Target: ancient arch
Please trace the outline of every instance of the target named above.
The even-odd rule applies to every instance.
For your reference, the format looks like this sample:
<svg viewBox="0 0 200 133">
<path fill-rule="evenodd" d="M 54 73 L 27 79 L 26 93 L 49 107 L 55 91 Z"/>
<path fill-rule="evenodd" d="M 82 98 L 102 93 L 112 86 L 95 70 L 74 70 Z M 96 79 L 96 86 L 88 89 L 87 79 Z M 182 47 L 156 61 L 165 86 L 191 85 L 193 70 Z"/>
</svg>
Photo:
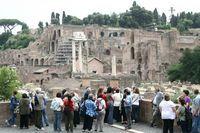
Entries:
<svg viewBox="0 0 200 133">
<path fill-rule="evenodd" d="M 93 35 L 92 31 L 91 33 L 90 31 L 88 34 L 88 39 L 91 39 Z"/>
<path fill-rule="evenodd" d="M 124 31 L 123 33 L 122 31 L 120 34 L 120 37 L 124 37 L 125 35 Z"/>
<path fill-rule="evenodd" d="M 31 64 L 29 65 L 33 66 L 34 64 L 34 59 L 31 59 Z"/>
<path fill-rule="evenodd" d="M 40 61 L 40 65 L 43 66 L 44 64 L 44 59 L 43 57 Z"/>
<path fill-rule="evenodd" d="M 38 66 L 39 65 L 38 62 L 39 64 L 38 59 L 35 59 L 35 64 L 34 62 L 35 66 Z"/>
<path fill-rule="evenodd" d="M 55 52 L 55 44 L 56 43 L 52 42 L 51 47 L 51 51 L 54 52 Z"/>
<path fill-rule="evenodd" d="M 104 37 L 105 33 L 102 31 L 100 34 L 101 37 Z"/>
</svg>

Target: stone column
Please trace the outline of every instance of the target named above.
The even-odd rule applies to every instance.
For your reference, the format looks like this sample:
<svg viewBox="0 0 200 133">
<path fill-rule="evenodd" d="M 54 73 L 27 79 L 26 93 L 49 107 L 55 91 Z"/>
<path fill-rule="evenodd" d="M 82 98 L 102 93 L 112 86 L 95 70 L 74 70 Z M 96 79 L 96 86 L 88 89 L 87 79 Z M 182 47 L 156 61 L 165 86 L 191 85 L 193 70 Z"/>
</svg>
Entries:
<svg viewBox="0 0 200 133">
<path fill-rule="evenodd" d="M 89 50 L 88 42 L 86 41 L 85 40 L 86 52 L 87 52 L 86 55 L 86 74 L 88 74 L 88 62 Z"/>
<path fill-rule="evenodd" d="M 75 40 L 72 40 L 72 72 L 75 73 L 76 73 L 76 51 Z"/>
<path fill-rule="evenodd" d="M 79 69 L 82 74 L 83 71 L 83 67 L 82 54 L 82 43 L 84 42 L 80 41 L 79 42 L 79 51 L 78 55 L 79 53 L 78 59 L 79 57 Z"/>
<path fill-rule="evenodd" d="M 115 54 L 112 58 L 112 75 L 115 76 L 116 76 L 117 72 L 116 71 L 116 58 Z"/>
</svg>

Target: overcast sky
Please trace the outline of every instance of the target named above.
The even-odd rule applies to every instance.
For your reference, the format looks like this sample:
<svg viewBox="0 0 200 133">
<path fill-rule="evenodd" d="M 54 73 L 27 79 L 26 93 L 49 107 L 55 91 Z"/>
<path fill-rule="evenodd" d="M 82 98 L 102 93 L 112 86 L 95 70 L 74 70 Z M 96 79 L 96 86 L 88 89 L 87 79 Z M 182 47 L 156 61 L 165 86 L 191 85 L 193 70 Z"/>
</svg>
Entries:
<svg viewBox="0 0 200 133">
<path fill-rule="evenodd" d="M 62 14 L 62 11 L 65 11 L 67 15 L 72 15 L 76 16 L 80 18 L 86 17 L 87 15 L 92 13 L 95 12 L 110 14 L 113 12 L 119 13 L 124 12 L 128 9 L 129 9 L 133 2 L 133 0 L 0 0 L 0 19 L 5 18 L 15 18 L 28 24 L 30 28 L 36 28 L 39 21 L 47 22 L 45 21 L 50 21 L 51 12 L 53 11 Z M 187 11 L 200 12 L 200 0 L 136 0 L 136 1 L 140 6 L 144 7 L 149 10 L 154 10 L 152 9 L 157 8 L 160 14 L 164 12 L 168 15 L 170 14 L 169 9 L 170 11 L 170 7 L 174 7 L 176 11 L 174 12 L 177 13 L 183 11 Z"/>
</svg>

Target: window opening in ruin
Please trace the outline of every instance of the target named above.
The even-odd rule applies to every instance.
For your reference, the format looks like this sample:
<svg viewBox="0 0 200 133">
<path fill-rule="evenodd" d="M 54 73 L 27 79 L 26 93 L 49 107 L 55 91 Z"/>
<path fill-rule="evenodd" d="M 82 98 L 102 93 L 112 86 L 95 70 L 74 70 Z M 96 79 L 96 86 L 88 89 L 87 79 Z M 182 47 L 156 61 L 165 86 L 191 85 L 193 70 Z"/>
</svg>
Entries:
<svg viewBox="0 0 200 133">
<path fill-rule="evenodd" d="M 104 37 L 104 32 L 101 32 L 100 35 L 102 37 Z"/>
<path fill-rule="evenodd" d="M 44 61 L 43 57 L 40 61 L 40 65 L 43 66 L 44 65 Z"/>
<path fill-rule="evenodd" d="M 106 55 L 110 55 L 111 53 L 109 49 L 108 48 L 105 52 Z"/>
<path fill-rule="evenodd" d="M 109 33 L 109 37 L 112 37 L 112 33 Z"/>
<path fill-rule="evenodd" d="M 123 33 L 122 31 L 120 34 L 120 37 L 124 37 L 125 35 L 124 31 Z"/>
<path fill-rule="evenodd" d="M 130 74 L 135 74 L 135 71 L 130 71 Z"/>
<path fill-rule="evenodd" d="M 27 57 L 26 62 L 27 66 L 29 63 L 29 59 Z"/>
<path fill-rule="evenodd" d="M 53 41 L 51 46 L 52 48 L 51 49 L 53 53 L 55 50 L 55 45 Z"/>
<path fill-rule="evenodd" d="M 131 59 L 135 59 L 134 47 L 132 47 L 131 50 Z"/>
<path fill-rule="evenodd" d="M 91 39 L 93 35 L 92 31 L 91 33 L 90 31 L 88 34 L 88 39 Z"/>
<path fill-rule="evenodd" d="M 128 45 L 131 43 L 127 42 L 127 46 Z"/>
<path fill-rule="evenodd" d="M 183 52 L 185 50 L 182 48 L 180 48 L 180 52 Z"/>
<path fill-rule="evenodd" d="M 38 59 L 35 59 L 35 66 L 39 65 L 38 64 Z"/>
<path fill-rule="evenodd" d="M 119 47 L 118 45 L 118 49 L 121 49 L 120 45 Z"/>
<path fill-rule="evenodd" d="M 31 59 L 31 66 L 33 66 L 33 59 Z"/>
<path fill-rule="evenodd" d="M 92 71 L 93 73 L 97 73 L 97 71 Z"/>
<path fill-rule="evenodd" d="M 61 37 L 61 30 L 59 28 L 58 32 L 58 36 Z"/>
<path fill-rule="evenodd" d="M 18 58 L 20 58 L 20 55 L 18 55 Z"/>
<path fill-rule="evenodd" d="M 113 37 L 117 37 L 118 35 L 117 31 L 116 33 L 115 31 L 113 34 Z"/>
<path fill-rule="evenodd" d="M 120 58 L 118 61 L 117 59 L 117 64 L 122 64 L 122 60 Z"/>
<path fill-rule="evenodd" d="M 54 31 L 53 38 L 51 39 L 56 40 L 56 31 Z"/>
</svg>

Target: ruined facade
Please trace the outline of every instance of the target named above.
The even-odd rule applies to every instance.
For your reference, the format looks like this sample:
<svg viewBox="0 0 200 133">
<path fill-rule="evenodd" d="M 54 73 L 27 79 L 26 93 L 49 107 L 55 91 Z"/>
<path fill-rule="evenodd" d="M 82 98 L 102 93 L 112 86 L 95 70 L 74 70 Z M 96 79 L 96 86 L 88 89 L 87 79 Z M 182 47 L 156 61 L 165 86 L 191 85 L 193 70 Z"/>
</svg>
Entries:
<svg viewBox="0 0 200 133">
<path fill-rule="evenodd" d="M 180 36 L 177 31 L 161 31 L 157 32 L 153 31 L 149 31 L 138 29 L 113 28 L 107 27 L 101 27 L 96 25 L 86 26 L 59 25 L 61 26 L 50 26 L 44 29 L 44 31 L 41 35 L 36 41 L 31 43 L 27 48 L 19 50 L 8 50 L 0 52 L 1 57 L 0 60 L 1 65 L 9 65 L 14 64 L 17 66 L 47 67 L 64 66 L 66 65 L 69 66 L 73 64 L 73 44 L 73 34 L 76 32 L 82 32 L 86 36 L 87 40 L 83 41 L 76 41 L 74 47 L 75 45 L 75 55 L 76 65 L 75 63 L 76 68 L 80 70 L 80 64 L 76 62 L 82 62 L 82 73 L 89 73 L 92 71 L 88 70 L 88 61 L 92 58 L 96 58 L 102 62 L 103 66 L 103 73 L 107 74 L 111 74 L 112 70 L 112 57 L 115 56 L 116 58 L 116 73 L 119 74 L 129 75 L 133 74 L 137 75 L 139 79 L 146 81 L 150 80 L 157 81 L 162 81 L 166 79 L 165 74 L 166 70 L 170 64 L 176 63 L 181 56 L 182 52 L 187 48 L 192 49 L 200 44 L 199 36 Z M 81 61 L 79 56 L 80 54 L 80 45 L 81 47 Z M 70 66 L 69 69 L 71 70 Z"/>
</svg>

